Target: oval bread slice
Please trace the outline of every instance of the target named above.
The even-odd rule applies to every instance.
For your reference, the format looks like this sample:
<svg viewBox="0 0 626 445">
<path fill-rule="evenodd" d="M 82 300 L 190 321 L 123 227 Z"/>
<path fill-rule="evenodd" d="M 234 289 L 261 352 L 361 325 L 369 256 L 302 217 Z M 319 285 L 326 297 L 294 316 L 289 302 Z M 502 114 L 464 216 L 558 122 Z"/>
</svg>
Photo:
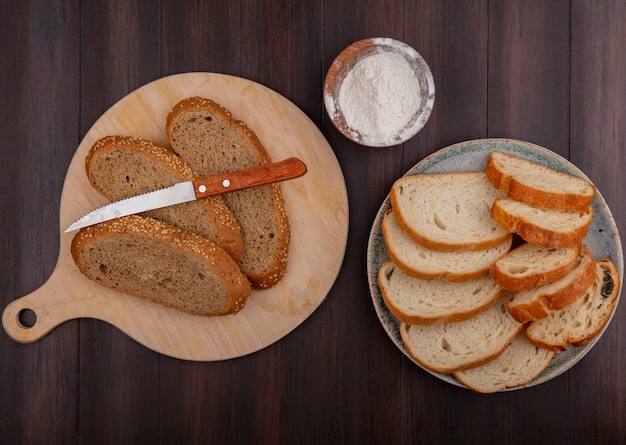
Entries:
<svg viewBox="0 0 626 445">
<path fill-rule="evenodd" d="M 439 323 L 454 322 L 466 320 L 490 307 L 503 291 L 489 275 L 459 283 L 453 283 L 441 280 L 422 280 L 408 276 L 392 262 L 386 262 L 379 271 L 378 281 L 385 304 L 400 321 L 410 324 L 421 324 L 425 325 Z"/>
<path fill-rule="evenodd" d="M 271 163 L 270 156 L 255 134 L 245 123 L 235 120 L 227 109 L 211 100 L 199 97 L 191 97 L 178 102 L 167 115 L 166 130 L 172 149 L 184 159 L 197 174 L 207 177 L 241 169 Z M 280 281 L 286 272 L 291 232 L 280 183 L 267 185 L 225 194 L 222 198 L 233 213 L 240 227 L 244 249 L 239 265 L 251 280 L 254 288 L 261 289 L 272 287 Z"/>
<path fill-rule="evenodd" d="M 383 236 L 389 255 L 394 263 L 401 268 L 407 275 L 423 279 L 439 279 L 456 282 L 469 280 L 488 274 L 489 268 L 496 260 L 509 251 L 513 239 L 510 234 L 497 246 L 483 250 L 446 252 L 428 249 L 419 244 L 406 233 L 397 222 L 395 210 L 391 209 L 383 215 L 382 230 Z"/>
<path fill-rule="evenodd" d="M 495 189 L 488 180 L 484 172 L 462 172 L 464 173 L 426 174 L 402 177 L 393 184 L 390 195 L 391 202 L 399 224 L 405 232 L 417 242 L 428 249 L 444 251 L 467 250 L 484 250 L 498 245 L 508 238 L 507 232 L 490 217 L 490 210 L 495 199 L 505 194 Z"/>
<path fill-rule="evenodd" d="M 517 321 L 524 323 L 541 319 L 548 317 L 552 311 L 563 309 L 581 297 L 594 282 L 596 275 L 596 263 L 587 248 L 584 244 L 575 265 L 563 278 L 543 286 L 535 287 L 516 293 L 511 300 L 507 303 L 507 307 L 511 314 Z"/>
<path fill-rule="evenodd" d="M 523 386 L 535 379 L 540 373 L 548 367 L 555 354 L 554 351 L 538 347 L 530 341 L 522 331 L 500 355 L 491 361 L 478 367 L 461 371 L 454 373 L 454 377 L 460 382 L 477 393 L 490 393 Z"/>
<path fill-rule="evenodd" d="M 528 243 L 524 243 L 498 259 L 490 268 L 490 274 L 500 286 L 507 290 L 520 291 L 536 286 L 541 286 L 557 280 L 564 276 L 574 265 L 579 255 L 579 246 L 560 249 L 550 249 Z"/>
<path fill-rule="evenodd" d="M 590 206 L 584 211 L 576 212 L 540 209 L 508 198 L 501 198 L 494 201 L 491 211 L 491 217 L 501 225 L 506 231 L 517 234 L 527 242 L 549 248 L 565 248 L 579 245 L 586 236 L 594 214 L 593 210 Z"/>
<path fill-rule="evenodd" d="M 412 357 L 425 368 L 438 373 L 451 373 L 483 364 L 498 356 L 521 330 L 523 325 L 511 317 L 505 306 L 506 300 L 510 297 L 506 293 L 487 310 L 465 321 L 424 326 L 401 323 L 400 330 L 401 336 L 405 346 Z"/>
<path fill-rule="evenodd" d="M 127 294 L 143 298 L 159 304 L 192 314 L 207 316 L 231 314 L 242 309 L 251 293 L 250 284 L 233 259 L 221 248 L 205 238 L 176 228 L 157 220 L 136 215 L 131 215 L 81 229 L 72 239 L 71 254 L 79 270 L 87 277 L 102 285 Z"/>
<path fill-rule="evenodd" d="M 573 211 L 585 211 L 591 204 L 595 194 L 595 186 L 589 181 L 510 154 L 494 151 L 489 156 L 485 171 L 491 183 L 498 189 L 506 193 L 511 198 L 529 205 L 546 209 Z"/>
<path fill-rule="evenodd" d="M 147 139 L 124 136 L 107 136 L 96 141 L 87 155 L 85 163 L 87 176 L 93 187 L 112 202 L 173 185 L 180 182 L 199 179 L 197 176 L 181 158 L 171 151 Z M 144 212 L 143 215 L 157 219 L 179 228 L 201 235 L 221 246 L 237 261 L 241 257 L 243 250 L 243 242 L 236 219 L 220 197 L 216 196 Z"/>
<path fill-rule="evenodd" d="M 611 316 L 620 291 L 620 279 L 614 264 L 608 259 L 603 259 L 596 262 L 596 275 L 593 283 L 581 298 L 560 311 L 554 311 L 546 318 L 530 323 L 527 329 L 527 335 L 532 342 L 541 347 L 557 350 L 567 350 L 569 345 L 581 346 L 598 335 L 606 325 Z"/>
</svg>

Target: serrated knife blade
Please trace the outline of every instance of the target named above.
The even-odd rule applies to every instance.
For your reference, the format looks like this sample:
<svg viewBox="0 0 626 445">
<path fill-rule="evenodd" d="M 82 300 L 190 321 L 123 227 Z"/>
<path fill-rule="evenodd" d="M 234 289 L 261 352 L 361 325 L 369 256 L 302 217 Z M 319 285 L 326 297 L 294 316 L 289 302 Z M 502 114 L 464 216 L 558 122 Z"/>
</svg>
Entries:
<svg viewBox="0 0 626 445">
<path fill-rule="evenodd" d="M 66 229 L 65 233 L 73 231 L 99 223 L 121 217 L 217 195 L 296 178 L 304 175 L 307 171 L 307 167 L 300 159 L 293 157 L 282 161 L 235 171 L 195 181 L 187 181 L 175 184 L 171 186 L 121 200 L 103 206 L 88 213 L 74 222 Z"/>
</svg>

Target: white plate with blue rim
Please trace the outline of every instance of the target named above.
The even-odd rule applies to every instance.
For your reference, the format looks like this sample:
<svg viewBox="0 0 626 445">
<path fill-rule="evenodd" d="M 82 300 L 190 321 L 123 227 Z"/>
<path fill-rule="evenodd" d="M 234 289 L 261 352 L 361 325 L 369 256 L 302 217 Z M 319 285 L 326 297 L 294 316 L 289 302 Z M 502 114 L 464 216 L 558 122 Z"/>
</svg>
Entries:
<svg viewBox="0 0 626 445">
<path fill-rule="evenodd" d="M 446 173 L 469 171 L 484 171 L 490 153 L 497 150 L 515 155 L 576 176 L 590 179 L 573 164 L 559 155 L 543 147 L 522 141 L 507 139 L 480 139 L 455 144 L 442 149 L 425 158 L 410 169 L 404 176 L 423 174 Z M 417 365 L 432 375 L 453 385 L 465 387 L 450 374 L 439 374 L 422 367 L 410 354 L 403 344 L 400 333 L 400 322 L 386 307 L 377 282 L 378 271 L 385 262 L 390 260 L 382 234 L 381 225 L 385 212 L 391 208 L 389 194 L 380 207 L 371 229 L 367 251 L 367 272 L 371 296 L 375 310 L 383 327 L 392 341 L 403 354 Z M 595 259 L 607 258 L 611 260 L 617 269 L 621 282 L 623 282 L 623 252 L 618 230 L 610 210 L 599 190 L 597 190 L 593 202 L 594 217 L 584 242 Z M 620 296 L 618 295 L 611 316 L 602 331 L 585 345 L 576 347 L 571 346 L 565 351 L 557 353 L 548 368 L 525 386 L 517 387 L 512 390 L 535 386 L 553 379 L 570 369 L 584 357 L 600 339 L 608 327 L 618 305 Z"/>
</svg>

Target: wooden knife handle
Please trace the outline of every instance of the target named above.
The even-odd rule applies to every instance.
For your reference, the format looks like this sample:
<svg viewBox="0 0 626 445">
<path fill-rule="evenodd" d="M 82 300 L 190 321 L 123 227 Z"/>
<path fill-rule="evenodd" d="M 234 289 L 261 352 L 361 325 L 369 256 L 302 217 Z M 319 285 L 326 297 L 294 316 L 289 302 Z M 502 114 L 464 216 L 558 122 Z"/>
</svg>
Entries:
<svg viewBox="0 0 626 445">
<path fill-rule="evenodd" d="M 292 157 L 279 162 L 244 169 L 199 180 L 194 183 L 194 190 L 197 198 L 203 198 L 235 191 L 287 180 L 303 176 L 307 171 L 306 165 L 298 158 Z"/>
</svg>

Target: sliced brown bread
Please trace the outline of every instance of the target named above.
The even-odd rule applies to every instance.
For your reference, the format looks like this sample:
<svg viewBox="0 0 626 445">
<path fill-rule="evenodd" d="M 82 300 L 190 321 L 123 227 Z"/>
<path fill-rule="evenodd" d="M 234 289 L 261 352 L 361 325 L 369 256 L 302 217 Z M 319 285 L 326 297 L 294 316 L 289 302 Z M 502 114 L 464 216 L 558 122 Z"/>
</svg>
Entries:
<svg viewBox="0 0 626 445">
<path fill-rule="evenodd" d="M 392 206 L 396 213 L 399 225 L 417 242 L 428 249 L 444 251 L 467 250 L 483 250 L 499 245 L 508 238 L 507 232 L 490 217 L 490 209 L 495 199 L 505 194 L 495 189 L 488 180 L 484 172 L 462 172 L 464 173 L 426 174 L 402 177 L 393 184 L 390 195 Z"/>
<path fill-rule="evenodd" d="M 438 373 L 450 373 L 481 365 L 491 360 L 500 354 L 521 330 L 523 325 L 512 318 L 506 309 L 505 302 L 509 298 L 507 293 L 495 302 L 489 309 L 465 321 L 424 326 L 401 323 L 400 331 L 403 342 L 407 350 L 416 361 L 425 368 Z"/>
<path fill-rule="evenodd" d="M 581 212 L 575 212 L 541 209 L 507 198 L 503 198 L 494 200 L 490 216 L 501 225 L 506 231 L 517 234 L 527 242 L 549 248 L 565 248 L 580 245 L 587 233 L 593 218 L 593 211 L 591 207 Z"/>
<path fill-rule="evenodd" d="M 564 309 L 583 295 L 594 282 L 596 275 L 596 267 L 595 262 L 587 247 L 583 245 L 576 263 L 569 273 L 560 279 L 551 283 L 517 292 L 506 305 L 513 318 L 522 323 L 538 320 L 548 317 L 552 311 Z"/>
<path fill-rule="evenodd" d="M 526 385 L 533 380 L 544 370 L 548 367 L 555 354 L 554 351 L 538 347 L 529 341 L 523 330 L 498 357 L 478 367 L 461 371 L 454 373 L 454 377 L 473 391 L 481 393 L 492 393 Z"/>
<path fill-rule="evenodd" d="M 494 151 L 489 156 L 485 171 L 491 183 L 498 189 L 506 193 L 511 198 L 529 205 L 546 209 L 584 212 L 590 206 L 595 194 L 595 186 L 589 181 L 510 154 Z"/>
<path fill-rule="evenodd" d="M 550 283 L 564 276 L 574 265 L 579 255 L 579 246 L 560 249 L 550 249 L 528 243 L 524 243 L 498 259 L 490 268 L 490 274 L 500 286 L 507 290 L 518 291 Z"/>
<path fill-rule="evenodd" d="M 392 209 L 386 212 L 383 218 L 382 229 L 383 237 L 390 257 L 397 266 L 401 267 L 406 274 L 420 279 L 439 279 L 457 282 L 473 279 L 488 274 L 489 268 L 496 260 L 509 251 L 513 239 L 509 234 L 502 242 L 494 247 L 482 250 L 446 252 L 428 249 L 419 244 L 404 231 L 397 222 L 396 211 Z"/>
<path fill-rule="evenodd" d="M 71 254 L 78 268 L 84 275 L 98 283 L 124 293 L 146 299 L 190 314 L 207 316 L 231 314 L 242 309 L 251 293 L 250 284 L 233 259 L 220 247 L 203 237 L 179 229 L 157 220 L 136 215 L 132 215 L 102 223 L 82 229 L 74 236 L 71 246 Z"/>
<path fill-rule="evenodd" d="M 183 100 L 176 104 L 167 116 L 166 130 L 172 149 L 186 161 L 194 171 L 202 176 L 211 176 L 245 168 L 266 164 L 272 161 L 265 148 L 250 128 L 243 122 L 234 120 L 229 111 L 220 105 L 208 99 L 197 97 L 192 97 Z M 268 288 L 279 282 L 286 272 L 290 239 L 290 226 L 280 185 L 276 183 L 223 195 L 223 199 L 235 216 L 240 226 L 244 249 L 239 265 L 248 276 L 255 288 L 262 289 Z"/>
<path fill-rule="evenodd" d="M 86 173 L 92 186 L 111 201 L 119 200 L 158 189 L 170 186 L 179 182 L 198 179 L 198 177 L 182 159 L 171 151 L 149 140 L 125 136 L 107 136 L 96 141 L 86 157 Z M 166 222 L 174 226 L 203 236 L 225 249 L 235 260 L 239 260 L 243 251 L 243 242 L 236 219 L 220 197 L 208 198 L 145 212 L 144 215 Z"/>
<path fill-rule="evenodd" d="M 421 324 L 425 325 L 439 323 L 454 322 L 466 320 L 483 311 L 488 309 L 503 291 L 489 275 L 459 283 L 453 283 L 441 280 L 424 280 L 411 277 L 406 274 L 392 262 L 387 262 L 380 269 L 378 275 L 378 282 L 385 304 L 400 321 L 410 324 Z"/>
<path fill-rule="evenodd" d="M 606 325 L 612 313 L 620 291 L 620 277 L 613 263 L 608 259 L 602 259 L 596 262 L 596 273 L 595 280 L 582 297 L 562 310 L 551 312 L 547 318 L 529 323 L 527 330 L 527 335 L 532 342 L 541 347 L 557 350 L 566 350 L 570 345 L 579 346 L 583 345 L 598 335 Z"/>
</svg>

